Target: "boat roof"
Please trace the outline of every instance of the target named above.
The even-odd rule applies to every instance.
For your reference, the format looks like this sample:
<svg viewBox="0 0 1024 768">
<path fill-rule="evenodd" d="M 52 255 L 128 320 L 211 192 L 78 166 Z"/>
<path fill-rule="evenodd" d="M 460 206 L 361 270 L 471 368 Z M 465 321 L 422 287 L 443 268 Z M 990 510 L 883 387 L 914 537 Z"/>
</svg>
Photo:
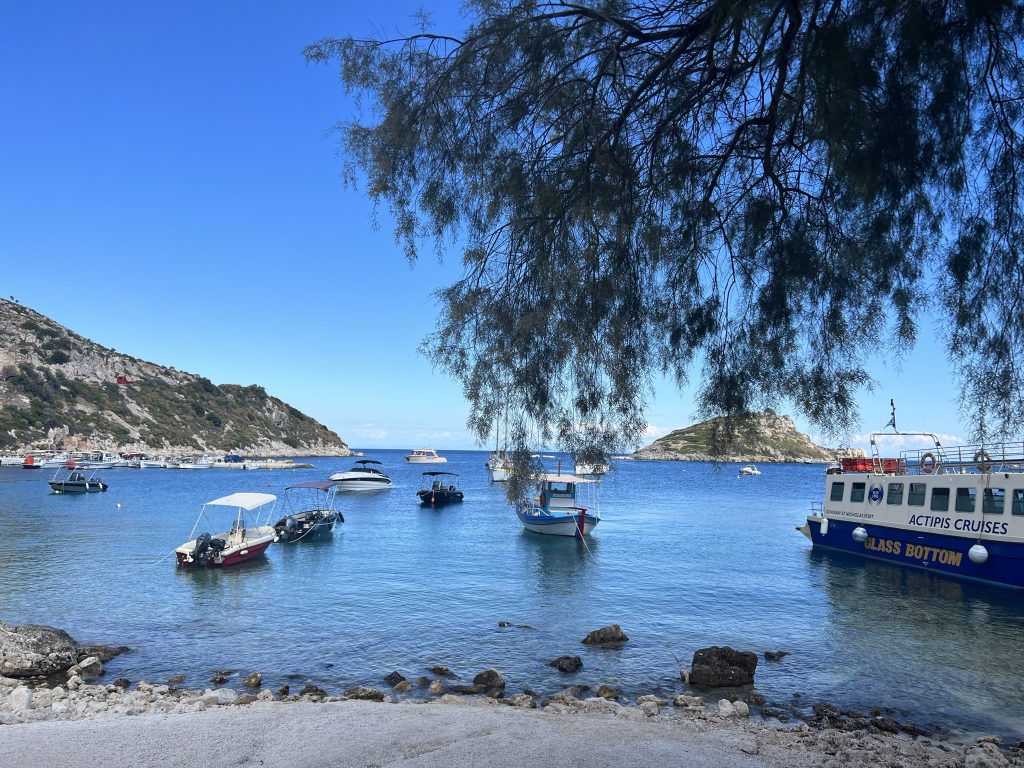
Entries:
<svg viewBox="0 0 1024 768">
<path fill-rule="evenodd" d="M 252 510 L 269 503 L 276 502 L 276 496 L 272 494 L 249 492 L 239 492 L 207 502 L 204 506 L 215 506 L 238 507 L 247 510 Z"/>
<path fill-rule="evenodd" d="M 425 476 L 434 476 L 445 475 L 458 476 L 458 474 L 453 472 L 441 471 L 429 471 L 421 473 Z"/>
<path fill-rule="evenodd" d="M 364 464 L 362 465 L 370 464 L 374 464 L 383 465 L 383 462 L 376 460 L 360 460 L 355 462 L 357 464 Z"/>
<path fill-rule="evenodd" d="M 425 452 L 436 453 L 436 449 L 432 448 L 416 448 L 418 449 L 413 449 L 412 453 L 418 453 Z"/>
<path fill-rule="evenodd" d="M 286 487 L 286 490 L 290 490 L 300 488 L 313 488 L 322 490 L 326 492 L 333 488 L 335 483 L 323 481 L 311 481 L 296 484 Z"/>
<path fill-rule="evenodd" d="M 545 473 L 538 476 L 538 479 L 545 482 L 562 482 L 582 484 L 587 483 L 596 483 L 597 481 L 589 478 L 585 478 L 565 473 Z"/>
</svg>

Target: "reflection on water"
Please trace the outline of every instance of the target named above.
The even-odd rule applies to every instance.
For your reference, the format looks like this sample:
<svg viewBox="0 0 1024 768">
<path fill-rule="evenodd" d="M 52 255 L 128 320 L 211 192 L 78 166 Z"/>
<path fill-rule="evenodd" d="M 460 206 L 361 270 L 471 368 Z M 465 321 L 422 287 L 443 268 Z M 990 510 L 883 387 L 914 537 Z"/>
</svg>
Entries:
<svg viewBox="0 0 1024 768">
<path fill-rule="evenodd" d="M 445 452 L 466 496 L 463 504 L 424 510 L 415 495 L 421 471 L 402 462 L 403 450 L 369 455 L 382 460 L 395 485 L 391 491 L 338 496 L 345 520 L 329 539 L 271 546 L 266 557 L 228 570 L 179 570 L 167 555 L 185 540 L 202 502 L 237 491 L 283 492 L 284 486 L 325 477 L 348 461 L 314 459 L 314 470 L 181 473 L 170 470 L 111 470 L 103 474 L 110 491 L 78 497 L 51 496 L 42 474 L 0 468 L 0 620 L 61 626 L 82 642 L 125 644 L 137 649 L 110 662 L 109 675 L 158 681 L 182 672 L 190 686 L 207 686 L 214 670 L 231 668 L 242 674 L 260 669 L 267 687 L 306 679 L 333 693 L 359 683 L 377 685 L 393 669 L 415 679 L 437 663 L 453 667 L 463 682 L 488 665 L 502 670 L 512 692 L 528 687 L 546 694 L 571 683 L 616 685 L 630 695 L 679 691 L 676 657 L 687 667 L 694 651 L 712 645 L 791 652 L 782 662 L 758 664 L 755 689 L 772 702 L 828 700 L 845 709 L 888 708 L 920 724 L 1020 733 L 1024 703 L 1015 672 L 1024 666 L 1024 613 L 1018 593 L 958 581 L 836 553 L 816 553 L 794 529 L 825 486 L 820 466 L 762 466 L 762 476 L 741 479 L 707 464 L 619 461 L 601 483 L 602 523 L 586 541 L 526 533 L 483 468 L 486 452 Z M 632 639 L 618 649 L 600 649 L 580 644 L 587 632 L 617 622 Z M 546 664 L 563 654 L 581 655 L 585 668 L 570 677 Z"/>
</svg>

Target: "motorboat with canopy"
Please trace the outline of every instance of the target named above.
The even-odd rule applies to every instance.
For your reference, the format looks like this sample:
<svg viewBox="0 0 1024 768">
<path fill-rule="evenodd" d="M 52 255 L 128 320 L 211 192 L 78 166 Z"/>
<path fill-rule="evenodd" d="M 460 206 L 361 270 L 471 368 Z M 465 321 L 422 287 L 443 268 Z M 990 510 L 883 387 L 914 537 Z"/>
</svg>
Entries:
<svg viewBox="0 0 1024 768">
<path fill-rule="evenodd" d="M 67 462 L 67 466 L 63 469 L 58 469 L 48 483 L 54 494 L 69 494 L 103 492 L 108 489 L 108 485 L 99 478 L 94 471 L 83 471 L 77 468 L 73 462 Z"/>
<path fill-rule="evenodd" d="M 311 481 L 290 486 L 285 489 L 284 506 L 285 515 L 272 526 L 275 533 L 274 542 L 295 543 L 299 541 L 325 538 L 331 535 L 337 522 L 344 522 L 344 516 L 333 507 L 337 488 L 334 483 L 325 481 Z"/>
<path fill-rule="evenodd" d="M 184 567 L 228 567 L 261 556 L 275 539 L 276 531 L 270 525 L 259 525 L 260 518 L 269 519 L 278 498 L 272 494 L 249 492 L 239 492 L 210 501 L 202 505 L 198 518 L 187 541 L 175 550 L 178 565 Z M 226 510 L 233 510 L 231 526 L 226 532 L 218 533 L 203 532 L 196 536 L 201 523 L 205 521 L 210 530 L 223 530 Z M 221 518 L 216 524 L 211 518 L 213 514 Z"/>
<path fill-rule="evenodd" d="M 435 471 L 423 472 L 422 488 L 417 492 L 421 505 L 439 506 L 463 501 L 464 494 L 457 486 L 458 474 L 451 472 Z"/>
</svg>

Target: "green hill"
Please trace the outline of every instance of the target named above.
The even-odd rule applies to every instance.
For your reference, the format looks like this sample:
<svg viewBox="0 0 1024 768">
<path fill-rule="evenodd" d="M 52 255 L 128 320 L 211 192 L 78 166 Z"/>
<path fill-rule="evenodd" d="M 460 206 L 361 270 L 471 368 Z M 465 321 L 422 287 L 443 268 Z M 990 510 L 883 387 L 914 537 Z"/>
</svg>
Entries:
<svg viewBox="0 0 1024 768">
<path fill-rule="evenodd" d="M 182 451 L 227 451 L 265 455 L 351 455 L 351 451 L 336 433 L 256 385 L 215 384 L 204 377 L 143 361 L 96 344 L 33 310 L 8 300 L 0 302 L 0 447 L 96 448 L 161 452 Z"/>
</svg>

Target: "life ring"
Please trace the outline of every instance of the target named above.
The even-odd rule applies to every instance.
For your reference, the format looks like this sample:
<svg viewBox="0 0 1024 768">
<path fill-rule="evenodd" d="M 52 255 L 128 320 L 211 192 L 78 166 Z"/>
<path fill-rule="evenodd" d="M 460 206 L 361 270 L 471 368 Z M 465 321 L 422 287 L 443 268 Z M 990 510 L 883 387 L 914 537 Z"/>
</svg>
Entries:
<svg viewBox="0 0 1024 768">
<path fill-rule="evenodd" d="M 979 449 L 974 456 L 974 463 L 977 464 L 979 470 L 983 472 L 988 472 L 992 469 L 991 456 L 983 449 Z"/>
<path fill-rule="evenodd" d="M 937 467 L 937 460 L 933 453 L 927 452 L 921 456 L 919 467 L 924 474 L 930 474 L 934 473 Z"/>
</svg>

